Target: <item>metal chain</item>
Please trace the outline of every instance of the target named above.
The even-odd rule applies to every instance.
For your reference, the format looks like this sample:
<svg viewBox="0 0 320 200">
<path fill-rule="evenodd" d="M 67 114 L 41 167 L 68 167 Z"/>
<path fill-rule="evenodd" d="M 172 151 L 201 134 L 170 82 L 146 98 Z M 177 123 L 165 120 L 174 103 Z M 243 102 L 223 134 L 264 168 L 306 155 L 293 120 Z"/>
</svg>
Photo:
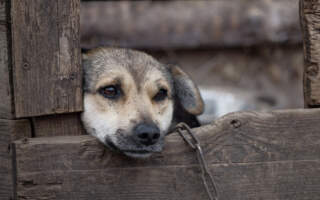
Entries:
<svg viewBox="0 0 320 200">
<path fill-rule="evenodd" d="M 190 128 L 187 124 L 183 123 L 179 123 L 176 127 L 175 129 L 189 146 L 196 151 L 198 161 L 200 165 L 201 169 L 203 183 L 210 200 L 218 200 L 218 193 L 216 185 L 210 172 L 201 147 L 199 141 Z M 188 138 L 183 132 L 184 130 L 190 137 Z M 209 184 L 211 185 L 212 191 L 210 189 Z"/>
</svg>

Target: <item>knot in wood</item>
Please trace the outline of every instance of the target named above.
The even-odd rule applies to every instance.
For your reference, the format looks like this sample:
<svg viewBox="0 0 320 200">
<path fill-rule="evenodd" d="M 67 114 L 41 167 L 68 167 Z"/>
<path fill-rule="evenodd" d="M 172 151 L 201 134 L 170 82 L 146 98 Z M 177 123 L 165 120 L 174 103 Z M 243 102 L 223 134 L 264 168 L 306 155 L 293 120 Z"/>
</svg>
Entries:
<svg viewBox="0 0 320 200">
<path fill-rule="evenodd" d="M 235 119 L 234 119 L 229 123 L 231 124 L 233 128 L 239 128 L 241 126 L 241 122 L 239 120 Z"/>
<path fill-rule="evenodd" d="M 25 62 L 24 61 L 22 68 L 23 66 L 23 69 L 27 71 L 30 70 L 30 66 L 29 63 Z"/>
</svg>

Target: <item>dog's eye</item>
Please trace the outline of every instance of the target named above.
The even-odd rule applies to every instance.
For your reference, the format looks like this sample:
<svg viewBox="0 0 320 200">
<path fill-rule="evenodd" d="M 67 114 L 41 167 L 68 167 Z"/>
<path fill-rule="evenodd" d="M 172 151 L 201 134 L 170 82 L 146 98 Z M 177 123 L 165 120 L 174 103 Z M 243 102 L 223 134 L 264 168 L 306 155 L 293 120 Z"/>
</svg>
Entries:
<svg viewBox="0 0 320 200">
<path fill-rule="evenodd" d="M 153 98 L 154 101 L 163 101 L 167 96 L 167 90 L 165 89 L 160 89 L 158 92 Z"/>
<path fill-rule="evenodd" d="M 112 86 L 107 86 L 99 89 L 99 93 L 105 97 L 106 98 L 115 99 L 119 97 L 121 93 L 121 90 L 119 89 L 120 88 L 114 85 L 110 85 Z"/>
</svg>

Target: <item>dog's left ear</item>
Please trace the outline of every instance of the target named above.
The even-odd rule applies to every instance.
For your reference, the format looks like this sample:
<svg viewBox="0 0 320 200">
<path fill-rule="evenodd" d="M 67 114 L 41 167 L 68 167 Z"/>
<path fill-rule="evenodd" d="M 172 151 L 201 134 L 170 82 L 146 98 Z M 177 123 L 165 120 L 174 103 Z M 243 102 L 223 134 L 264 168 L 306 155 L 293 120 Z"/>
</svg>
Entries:
<svg viewBox="0 0 320 200">
<path fill-rule="evenodd" d="M 198 115 L 202 113 L 204 109 L 204 104 L 198 88 L 188 75 L 177 66 L 176 65 L 172 65 L 170 66 L 169 66 L 173 79 L 174 83 L 174 87 L 177 98 L 183 108 L 189 113 L 194 115 Z"/>
</svg>

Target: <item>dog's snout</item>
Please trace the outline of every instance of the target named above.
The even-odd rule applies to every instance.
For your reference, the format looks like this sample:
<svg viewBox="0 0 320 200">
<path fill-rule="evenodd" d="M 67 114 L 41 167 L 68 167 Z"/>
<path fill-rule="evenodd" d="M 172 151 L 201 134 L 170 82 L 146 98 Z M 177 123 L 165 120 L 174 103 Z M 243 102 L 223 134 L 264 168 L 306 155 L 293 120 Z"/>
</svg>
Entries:
<svg viewBox="0 0 320 200">
<path fill-rule="evenodd" d="M 159 139 L 160 137 L 160 131 L 158 127 L 156 125 L 152 124 L 147 124 L 143 123 L 138 125 L 134 128 L 134 137 L 138 143 L 140 143 L 147 146 L 155 144 Z"/>
</svg>

